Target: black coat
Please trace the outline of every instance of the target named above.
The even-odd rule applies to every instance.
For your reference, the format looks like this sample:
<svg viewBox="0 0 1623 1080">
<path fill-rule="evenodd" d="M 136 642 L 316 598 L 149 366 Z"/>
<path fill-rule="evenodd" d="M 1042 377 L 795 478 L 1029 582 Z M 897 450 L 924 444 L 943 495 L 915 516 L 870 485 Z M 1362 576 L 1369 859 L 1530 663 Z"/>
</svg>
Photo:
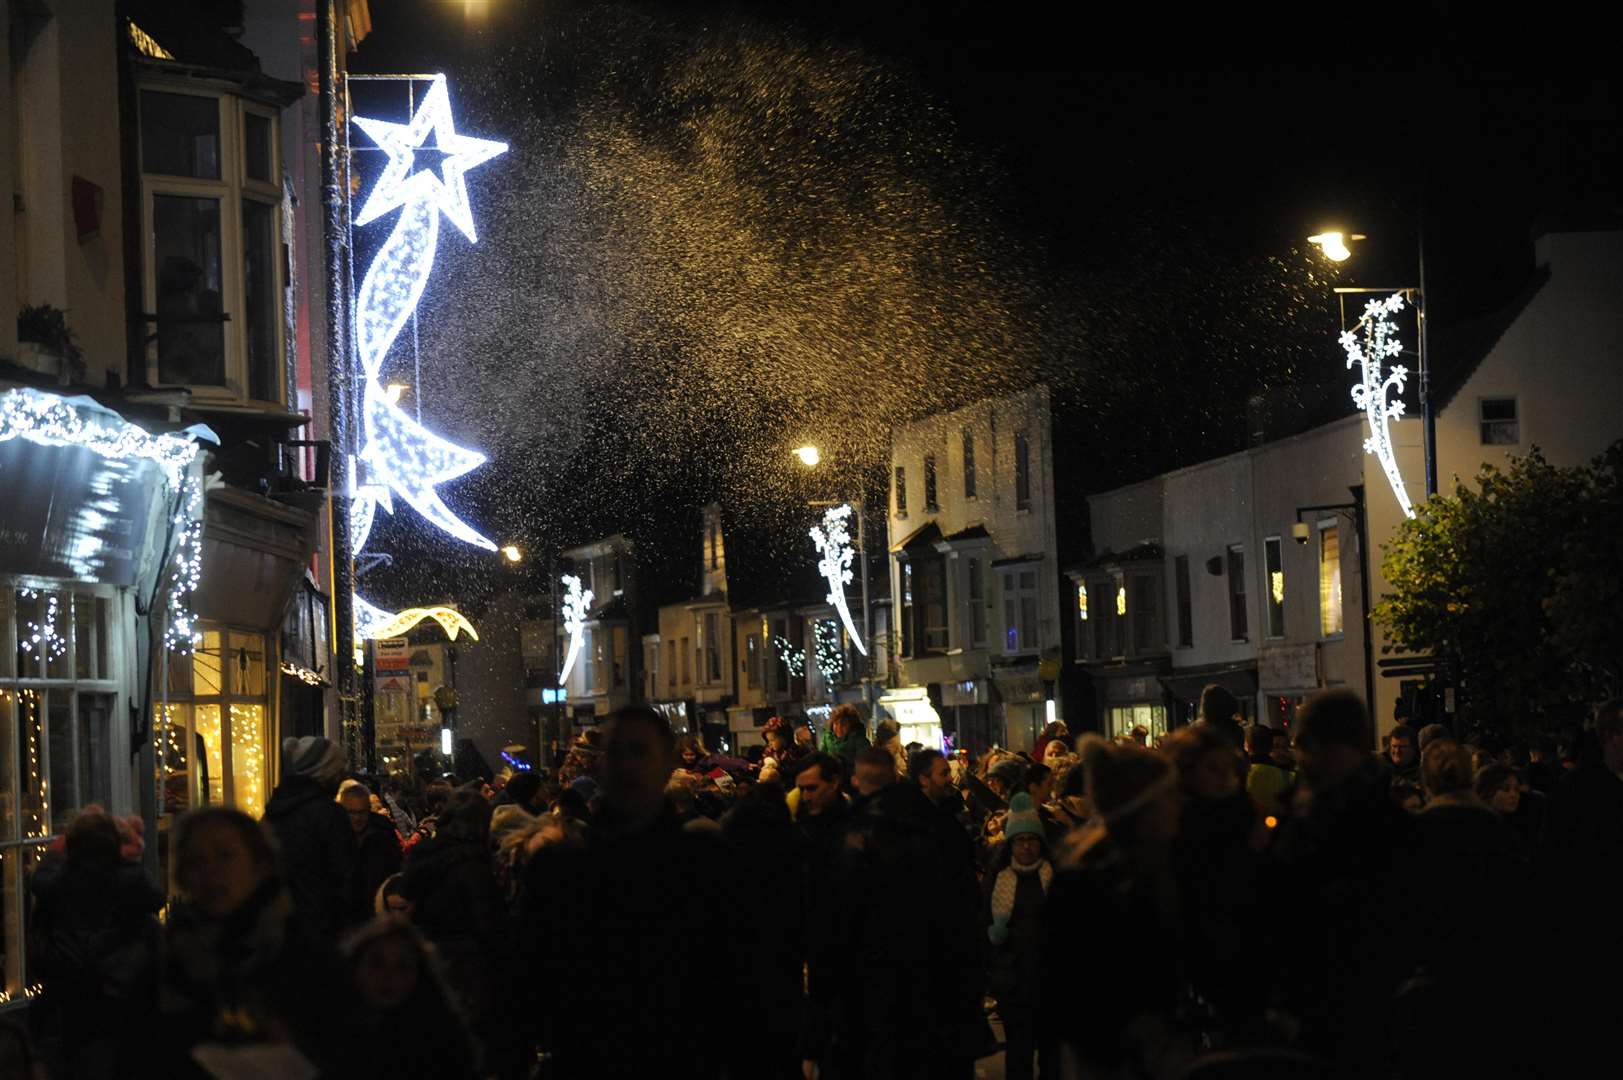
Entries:
<svg viewBox="0 0 1623 1080">
<path fill-rule="evenodd" d="M 719 1077 L 729 1068 L 728 1053 L 719 1052 L 713 1023 L 717 1017 L 743 1018 L 757 1024 L 745 978 L 750 970 L 732 929 L 745 919 L 775 918 L 774 913 L 743 911 L 735 861 L 719 832 L 683 830 L 670 813 L 641 829 L 625 826 L 606 808 L 583 846 L 552 845 L 539 850 L 526 868 L 517 917 L 520 955 L 534 999 L 527 1011 L 536 1039 L 552 1052 L 553 1074 L 562 1080 L 616 1076 Z"/>
<path fill-rule="evenodd" d="M 287 887 L 305 925 L 311 932 L 333 938 L 345 923 L 345 899 L 350 887 L 355 852 L 348 816 L 327 789 L 304 776 L 289 776 L 274 789 L 263 820 L 274 834 L 281 851 Z"/>
<path fill-rule="evenodd" d="M 353 852 L 353 866 L 347 892 L 348 923 L 355 924 L 366 922 L 373 916 L 376 893 L 386 879 L 400 871 L 402 864 L 402 848 L 399 836 L 390 818 L 375 813 L 369 814 L 366 829 L 359 834 L 351 833 Z"/>
</svg>

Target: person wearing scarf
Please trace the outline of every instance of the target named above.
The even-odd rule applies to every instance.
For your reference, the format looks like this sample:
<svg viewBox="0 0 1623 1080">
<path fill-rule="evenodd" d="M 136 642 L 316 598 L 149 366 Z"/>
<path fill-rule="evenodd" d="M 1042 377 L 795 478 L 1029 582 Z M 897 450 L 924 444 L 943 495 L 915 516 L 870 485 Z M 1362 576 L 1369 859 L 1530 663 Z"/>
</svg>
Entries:
<svg viewBox="0 0 1623 1080">
<path fill-rule="evenodd" d="M 998 870 L 990 880 L 988 939 L 992 945 L 990 983 L 1005 1030 L 1005 1075 L 1013 1080 L 1032 1078 L 1034 1054 L 1041 1064 L 1042 1076 L 1054 1076 L 1058 1067 L 1057 1042 L 1040 1034 L 1051 1029 L 1039 1025 L 1039 991 L 1042 973 L 1041 940 L 1043 906 L 1055 872 L 1046 855 L 1045 828 L 1029 794 L 1020 791 L 1012 797 L 1006 817 Z"/>
</svg>

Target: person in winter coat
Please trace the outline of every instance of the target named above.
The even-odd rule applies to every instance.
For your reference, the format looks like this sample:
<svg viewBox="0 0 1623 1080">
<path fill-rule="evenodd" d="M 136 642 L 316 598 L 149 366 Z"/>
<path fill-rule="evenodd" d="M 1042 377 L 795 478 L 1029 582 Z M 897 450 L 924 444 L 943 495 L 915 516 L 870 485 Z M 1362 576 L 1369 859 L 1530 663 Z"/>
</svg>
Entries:
<svg viewBox="0 0 1623 1080">
<path fill-rule="evenodd" d="M 343 752 L 336 744 L 318 735 L 283 740 L 282 780 L 272 793 L 264 818 L 280 849 L 288 890 L 309 929 L 334 941 L 346 920 L 346 905 L 353 875 L 355 845 L 349 819 L 334 799 L 344 765 Z"/>
<path fill-rule="evenodd" d="M 369 790 L 358 781 L 349 780 L 341 787 L 338 800 L 345 813 L 352 835 L 352 872 L 346 887 L 346 925 L 353 926 L 370 921 L 376 893 L 384 881 L 400 870 L 402 861 L 401 841 L 390 817 L 371 811 Z"/>
<path fill-rule="evenodd" d="M 1040 1026 L 1056 1033 L 1069 1060 L 1078 1067 L 1070 1075 L 1111 1077 L 1172 1076 L 1191 1053 L 1191 1045 L 1176 1016 L 1185 991 L 1181 914 L 1172 854 L 1180 822 L 1181 800 L 1175 772 L 1161 755 L 1132 743 L 1116 745 L 1089 734 L 1079 746 L 1094 818 L 1065 838 L 1043 913 Z"/>
<path fill-rule="evenodd" d="M 406 856 L 403 871 L 403 891 L 413 905 L 412 922 L 438 950 L 451 992 L 489 1056 L 488 1066 L 502 1066 L 522 1051 L 516 1042 L 517 1024 L 511 1013 L 509 942 L 506 927 L 506 901 L 496 874 L 489 843 L 491 808 L 477 790 L 464 786 L 453 791 L 439 817 L 435 835 L 418 843 Z"/>
<path fill-rule="evenodd" d="M 247 1058 L 266 1075 L 304 1075 L 312 1067 L 329 1076 L 351 1075 L 356 1062 L 352 1050 L 358 1018 L 352 982 L 327 933 L 313 930 L 280 876 L 270 832 L 239 811 L 211 806 L 180 820 L 172 855 L 180 896 L 166 924 L 158 1019 L 153 1035 L 141 1045 L 140 1070 L 129 1074 L 160 1080 L 183 1080 L 230 1073 L 232 1058 Z"/>
<path fill-rule="evenodd" d="M 999 867 L 988 878 L 987 906 L 990 952 L 990 985 L 1005 1031 L 1005 1076 L 1010 1080 L 1031 1080 L 1035 1054 L 1044 1080 L 1059 1076 L 1058 1045 L 1047 1027 L 1041 1026 L 1039 1000 L 1042 964 L 1041 937 L 1043 908 L 1053 876 L 1044 827 L 1028 794 L 1018 792 L 1011 801 L 1005 826 L 1005 840 Z"/>
<path fill-rule="evenodd" d="M 856 755 L 870 744 L 857 711 L 851 704 L 843 704 L 832 708 L 819 750 L 841 760 L 848 776 L 854 768 Z"/>
<path fill-rule="evenodd" d="M 364 1008 L 360 1031 L 352 1034 L 364 1048 L 368 1074 L 380 1078 L 431 1077 L 435 1080 L 472 1080 L 477 1074 L 475 1049 L 465 1021 L 447 989 L 432 947 L 409 922 L 380 918 L 354 931 L 344 942 L 343 950 Z"/>
<path fill-rule="evenodd" d="M 34 942 L 33 965 L 44 991 L 31 1010 L 42 1052 L 50 1064 L 52 1076 L 78 1080 L 120 1076 L 119 1051 L 145 1035 L 154 994 L 159 929 L 156 917 L 166 898 L 138 862 L 122 858 L 118 825 L 94 803 L 76 817 L 65 836 L 64 853 L 47 855 L 28 880 L 35 901 L 29 930 Z"/>
</svg>

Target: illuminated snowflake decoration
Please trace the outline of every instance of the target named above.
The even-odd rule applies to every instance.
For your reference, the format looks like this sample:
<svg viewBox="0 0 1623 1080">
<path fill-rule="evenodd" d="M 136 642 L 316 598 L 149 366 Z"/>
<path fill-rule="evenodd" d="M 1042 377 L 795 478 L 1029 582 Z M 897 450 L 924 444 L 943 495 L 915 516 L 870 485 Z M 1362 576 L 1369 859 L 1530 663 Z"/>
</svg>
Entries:
<svg viewBox="0 0 1623 1080">
<path fill-rule="evenodd" d="M 790 676 L 796 678 L 802 677 L 805 672 L 805 650 L 796 647 L 787 639 L 781 636 L 773 636 L 773 643 L 780 661 L 787 666 Z"/>
<path fill-rule="evenodd" d="M 835 682 L 843 675 L 845 668 L 844 652 L 841 646 L 839 626 L 831 620 L 820 620 L 814 624 L 814 642 L 817 667 L 827 682 Z"/>
<path fill-rule="evenodd" d="M 866 648 L 855 626 L 846 600 L 845 587 L 853 578 L 851 567 L 855 553 L 852 546 L 848 522 L 853 509 L 848 503 L 824 511 L 821 526 L 813 526 L 808 533 L 820 554 L 819 571 L 830 586 L 826 601 L 835 606 L 851 640 L 859 652 L 866 656 Z"/>
<path fill-rule="evenodd" d="M 357 355 L 364 379 L 362 398 L 363 443 L 354 472 L 365 469 L 365 482 L 350 485 L 352 550 L 361 552 L 369 537 L 378 506 L 393 514 L 395 495 L 447 534 L 465 542 L 494 552 L 496 544 L 454 514 L 439 495 L 437 486 L 470 472 L 486 460 L 483 453 L 456 445 L 423 426 L 392 402 L 380 381 L 385 358 L 420 301 L 434 266 L 441 213 L 471 242 L 478 241 L 464 178 L 467 171 L 506 151 L 507 144 L 458 134 L 453 125 L 445 77 L 435 76 L 410 122 L 402 124 L 357 117 L 354 122 L 388 157 L 387 164 L 353 223 L 361 227 L 398 208 L 400 217 L 368 267 L 357 293 L 354 308 Z M 459 614 L 449 622 L 438 614 L 447 608 L 414 608 L 393 614 L 355 597 L 357 637 L 376 637 L 380 628 L 435 618 L 454 638 L 456 629 L 473 630 Z M 437 169 L 418 167 L 417 152 L 427 150 L 441 155 Z"/>
<path fill-rule="evenodd" d="M 19 642 L 19 648 L 38 662 L 53 661 L 61 658 L 67 652 L 67 637 L 57 629 L 60 610 L 60 596 L 52 592 L 45 599 L 45 609 L 40 622 L 27 621 Z M 33 600 L 39 598 L 39 592 L 31 588 L 18 589 L 19 598 Z"/>
<path fill-rule="evenodd" d="M 594 595 L 591 590 L 583 589 L 581 579 L 574 575 L 563 575 L 561 579 L 567 590 L 563 603 L 563 624 L 569 638 L 565 660 L 558 679 L 560 684 L 565 683 L 581 649 L 587 613 Z"/>
<path fill-rule="evenodd" d="M 1383 372 L 1383 364 L 1387 359 L 1401 355 L 1402 345 L 1391 316 L 1403 308 L 1403 295 L 1396 293 L 1383 300 L 1370 300 L 1356 327 L 1341 334 L 1340 341 L 1347 355 L 1347 368 L 1360 367 L 1362 379 L 1351 388 L 1353 403 L 1365 413 L 1369 434 L 1364 443 L 1365 451 L 1377 456 L 1400 506 L 1406 516 L 1413 519 L 1415 514 L 1396 461 L 1390 428 L 1391 422 L 1402 418 L 1405 406 L 1401 398 L 1408 375 L 1407 367 L 1395 364 Z"/>
</svg>

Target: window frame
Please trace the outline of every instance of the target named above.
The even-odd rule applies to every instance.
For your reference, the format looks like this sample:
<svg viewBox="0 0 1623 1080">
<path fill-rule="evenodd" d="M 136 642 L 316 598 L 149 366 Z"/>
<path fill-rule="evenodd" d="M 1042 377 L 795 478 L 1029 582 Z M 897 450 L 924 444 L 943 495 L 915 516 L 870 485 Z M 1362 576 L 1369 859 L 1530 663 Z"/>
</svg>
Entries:
<svg viewBox="0 0 1623 1080">
<path fill-rule="evenodd" d="M 272 241 L 270 290 L 272 297 L 285 298 L 287 278 L 284 226 L 283 168 L 279 111 L 228 92 L 209 90 L 184 82 L 144 76 L 135 87 L 142 240 L 142 312 L 156 315 L 158 286 L 155 244 L 155 196 L 214 199 L 220 208 L 221 309 L 225 317 L 223 332 L 224 386 L 204 383 L 162 384 L 154 320 L 141 318 L 142 333 L 153 335 L 138 357 L 150 386 L 184 385 L 199 399 L 234 402 L 258 402 L 285 407 L 288 399 L 285 366 L 287 335 L 282 302 L 274 303 L 270 316 L 272 335 L 271 381 L 280 393 L 272 400 L 251 397 L 252 377 L 248 368 L 247 243 L 243 206 L 250 202 L 270 208 Z M 142 94 L 149 92 L 214 100 L 218 111 L 220 180 L 147 172 L 143 149 L 139 146 Z M 268 121 L 270 182 L 247 177 L 246 133 L 249 114 Z"/>
<path fill-rule="evenodd" d="M 1478 397 L 1478 423 L 1480 446 L 1521 446 L 1519 398 L 1517 394 L 1507 395 L 1485 396 Z M 1507 402 L 1511 405 L 1512 416 L 1508 419 L 1500 417 L 1490 419 L 1485 415 L 1486 407 L 1491 403 L 1495 404 Z M 1496 431 L 1502 430 L 1507 424 L 1515 438 L 1505 439 L 1489 437 L 1490 429 Z"/>
<path fill-rule="evenodd" d="M 969 500 L 978 500 L 974 432 L 972 428 L 966 426 L 962 431 L 962 461 L 964 488 L 964 499 Z"/>
<path fill-rule="evenodd" d="M 1015 481 L 1014 485 L 1015 505 L 1017 511 L 1029 511 L 1031 507 L 1030 448 L 1028 431 L 1023 428 L 1014 432 L 1014 457 Z"/>
<path fill-rule="evenodd" d="M 1319 520 L 1316 528 L 1318 544 L 1317 560 L 1319 587 L 1319 638 L 1324 641 L 1342 640 L 1345 636 L 1345 601 L 1342 577 L 1342 542 L 1343 536 L 1339 520 L 1332 518 Z M 1325 570 L 1326 566 L 1324 540 L 1326 532 L 1333 532 L 1337 538 L 1333 595 L 1335 599 L 1334 609 L 1336 614 L 1335 629 L 1327 629 L 1326 585 Z"/>
<path fill-rule="evenodd" d="M 924 492 L 924 508 L 926 513 L 936 513 L 940 510 L 938 495 L 938 475 L 936 458 L 933 453 L 924 455 L 923 462 Z"/>
<path fill-rule="evenodd" d="M 1002 653 L 1006 656 L 1032 655 L 1040 653 L 1042 647 L 1040 562 L 1031 562 L 997 566 L 1002 603 L 1003 620 L 1002 629 Z M 1022 580 L 1028 575 L 1032 579 L 1029 586 Z M 1028 613 L 1030 631 L 1028 640 Z"/>
<path fill-rule="evenodd" d="M 1174 556 L 1174 565 L 1176 612 L 1178 637 L 1176 648 L 1193 648 L 1192 591 L 1192 584 L 1189 567 L 1189 558 L 1187 554 Z"/>
<path fill-rule="evenodd" d="M 1245 560 L 1245 544 L 1227 544 L 1225 555 L 1225 565 L 1229 606 L 1231 642 L 1249 642 L 1249 618 Z"/>
<path fill-rule="evenodd" d="M 971 648 L 984 648 L 987 644 L 986 560 L 978 555 L 966 556 L 966 600 L 968 607 L 968 643 Z"/>
<path fill-rule="evenodd" d="M 893 484 L 892 491 L 895 516 L 899 518 L 904 518 L 908 517 L 906 479 L 905 466 L 897 463 L 893 468 Z"/>
<path fill-rule="evenodd" d="M 1261 568 L 1266 624 L 1264 628 L 1265 638 L 1269 640 L 1283 639 L 1287 636 L 1284 583 L 1283 548 L 1281 534 L 1264 537 L 1264 560 Z M 1273 578 L 1276 573 L 1280 579 L 1277 598 Z"/>
<path fill-rule="evenodd" d="M 221 673 L 226 673 L 233 635 L 259 638 L 264 652 L 264 686 L 259 694 L 243 692 L 237 687 L 234 675 L 222 679 L 226 683 L 213 693 L 196 693 L 195 681 L 188 690 L 167 689 L 167 704 L 191 709 L 185 727 L 185 750 L 189 760 L 195 754 L 196 710 L 200 707 L 214 706 L 220 708 L 220 806 L 237 808 L 237 746 L 229 721 L 232 705 L 261 705 L 264 710 L 261 755 L 262 814 L 272 791 L 276 758 L 271 749 L 271 735 L 277 720 L 274 714 L 276 698 L 273 674 L 279 666 L 273 633 L 244 625 L 200 620 L 196 625 L 200 633 L 217 632 L 222 634 Z M 190 679 L 195 669 L 191 653 L 168 655 L 157 660 L 162 666 L 162 678 L 168 680 L 172 663 L 185 662 Z M 188 810 L 194 810 L 203 805 L 216 805 L 211 802 L 200 802 L 195 765 L 190 765 L 188 783 Z M 160 807 L 160 816 L 171 816 L 165 796 Z M 160 736 L 156 729 L 169 723 L 166 718 L 162 723 L 154 722 L 154 738 Z"/>
</svg>

